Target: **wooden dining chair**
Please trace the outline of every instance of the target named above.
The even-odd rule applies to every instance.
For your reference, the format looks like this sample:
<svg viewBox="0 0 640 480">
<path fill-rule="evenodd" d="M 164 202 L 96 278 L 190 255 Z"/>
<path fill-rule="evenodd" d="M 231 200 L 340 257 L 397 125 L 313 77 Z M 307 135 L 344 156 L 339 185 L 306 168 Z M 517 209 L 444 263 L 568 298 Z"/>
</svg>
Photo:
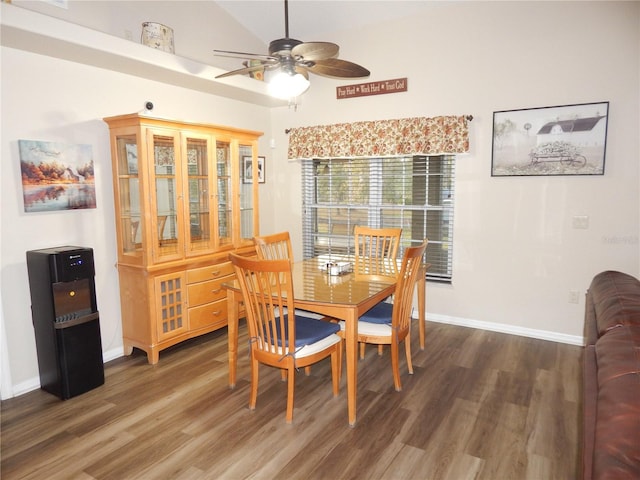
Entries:
<svg viewBox="0 0 640 480">
<path fill-rule="evenodd" d="M 259 259 L 270 260 L 288 259 L 292 264 L 294 260 L 293 252 L 289 231 L 285 231 L 283 232 L 261 236 L 257 236 L 253 238 L 257 256 Z M 309 312 L 304 312 L 303 315 L 313 318 L 323 318 L 323 316 Z"/>
<path fill-rule="evenodd" d="M 402 232 L 402 228 L 374 228 L 362 226 L 354 226 L 354 272 L 359 275 L 365 275 L 387 277 L 396 275 L 396 263 L 400 242 Z"/>
<path fill-rule="evenodd" d="M 231 253 L 229 258 L 234 267 L 245 304 L 250 341 L 251 369 L 251 384 L 249 406 L 251 410 L 255 409 L 257 399 L 259 363 L 287 371 L 288 388 L 286 418 L 287 423 L 292 423 L 293 417 L 295 374 L 296 369 L 316 363 L 330 356 L 334 397 L 338 395 L 339 389 L 342 338 L 338 334 L 340 330 L 339 324 L 306 317 L 296 313 L 291 269 L 291 262 L 285 259 L 277 260 L 265 260 L 248 258 Z"/>
<path fill-rule="evenodd" d="M 404 253 L 394 293 L 393 304 L 382 302 L 376 305 L 360 317 L 358 321 L 358 341 L 362 343 L 385 344 L 391 344 L 391 359 L 395 388 L 398 392 L 402 389 L 399 370 L 399 343 L 404 341 L 408 369 L 410 374 L 413 374 L 410 343 L 411 319 L 413 295 L 419 274 L 422 270 L 421 265 L 428 241 L 427 239 L 421 245 L 407 248 Z M 341 332 L 344 332 L 345 324 L 341 321 Z"/>
<path fill-rule="evenodd" d="M 258 259 L 271 260 L 275 260 L 286 259 L 293 263 L 293 251 L 289 231 L 284 231 L 273 234 L 261 236 L 257 236 L 253 238 Z M 298 310 L 296 314 L 318 319 L 323 318 L 322 316 L 314 313 Z M 311 372 L 311 366 L 305 367 L 305 373 L 308 377 Z M 284 381 L 286 378 L 286 372 L 283 370 L 282 375 Z"/>
<path fill-rule="evenodd" d="M 254 243 L 256 247 L 256 251 L 258 259 L 266 259 L 270 260 L 283 259 L 287 259 L 293 262 L 293 252 L 289 231 L 285 231 L 274 234 L 254 237 Z"/>
<path fill-rule="evenodd" d="M 356 278 L 360 276 L 370 281 L 395 281 L 398 273 L 397 256 L 402 232 L 402 228 L 374 228 L 363 226 L 354 226 L 354 271 Z M 363 359 L 365 355 L 365 343 L 360 343 L 360 358 Z M 378 346 L 378 353 L 382 355 L 382 345 Z"/>
</svg>

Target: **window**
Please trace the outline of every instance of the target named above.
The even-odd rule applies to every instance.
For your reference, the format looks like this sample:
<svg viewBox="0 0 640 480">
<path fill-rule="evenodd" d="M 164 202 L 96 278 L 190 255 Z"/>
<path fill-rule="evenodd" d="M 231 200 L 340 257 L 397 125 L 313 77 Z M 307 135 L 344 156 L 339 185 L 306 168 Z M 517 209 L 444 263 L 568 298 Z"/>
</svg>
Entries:
<svg viewBox="0 0 640 480">
<path fill-rule="evenodd" d="M 303 187 L 303 239 L 304 257 L 308 258 L 323 254 L 353 254 L 353 229 L 355 225 L 365 225 L 376 228 L 401 227 L 403 230 L 399 256 L 403 254 L 404 248 L 419 243 L 425 238 L 429 239 L 425 260 L 432 265 L 427 272 L 427 279 L 447 282 L 451 281 L 452 267 L 454 176 L 455 156 L 451 155 L 411 156 L 381 158 L 315 159 L 302 161 Z"/>
</svg>

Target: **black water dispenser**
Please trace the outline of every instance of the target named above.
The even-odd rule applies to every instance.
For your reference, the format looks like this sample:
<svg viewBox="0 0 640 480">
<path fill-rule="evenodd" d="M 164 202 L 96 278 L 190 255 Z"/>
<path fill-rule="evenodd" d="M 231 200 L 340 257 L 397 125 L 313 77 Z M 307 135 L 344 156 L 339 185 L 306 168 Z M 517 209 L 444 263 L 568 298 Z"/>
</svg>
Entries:
<svg viewBox="0 0 640 480">
<path fill-rule="evenodd" d="M 74 397 L 104 384 L 104 370 L 99 320 L 95 291 L 93 252 L 91 248 L 65 246 L 38 250 L 26 251 L 31 300 L 31 306 L 37 353 L 41 388 L 63 399 Z"/>
</svg>

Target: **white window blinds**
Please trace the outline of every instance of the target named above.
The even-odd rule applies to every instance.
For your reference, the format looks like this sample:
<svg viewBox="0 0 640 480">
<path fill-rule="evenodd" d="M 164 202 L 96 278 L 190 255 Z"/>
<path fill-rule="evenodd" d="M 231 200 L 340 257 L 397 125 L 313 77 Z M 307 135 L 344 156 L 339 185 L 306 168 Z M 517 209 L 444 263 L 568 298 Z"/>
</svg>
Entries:
<svg viewBox="0 0 640 480">
<path fill-rule="evenodd" d="M 422 242 L 425 237 L 429 239 L 425 260 L 432 265 L 427 272 L 427 279 L 450 282 L 452 275 L 453 215 L 455 155 L 416 155 L 380 158 L 363 158 L 315 159 L 303 160 L 303 238 L 305 258 L 325 254 L 353 254 L 353 227 L 358 224 L 377 228 L 388 227 L 400 227 L 403 231 L 399 256 L 403 254 L 405 248 Z"/>
</svg>

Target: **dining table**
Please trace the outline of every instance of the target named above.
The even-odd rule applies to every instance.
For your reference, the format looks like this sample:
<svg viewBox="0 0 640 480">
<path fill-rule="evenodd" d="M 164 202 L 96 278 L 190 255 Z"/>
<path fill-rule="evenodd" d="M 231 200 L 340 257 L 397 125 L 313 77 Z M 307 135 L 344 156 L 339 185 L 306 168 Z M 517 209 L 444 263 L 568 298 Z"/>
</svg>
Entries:
<svg viewBox="0 0 640 480">
<path fill-rule="evenodd" d="M 326 264 L 349 265 L 348 259 L 338 262 L 335 257 L 321 256 L 292 263 L 292 273 L 295 308 L 345 322 L 345 353 L 347 377 L 346 385 L 347 389 L 348 421 L 350 426 L 356 425 L 358 341 L 358 318 L 379 302 L 383 301 L 394 293 L 397 278 L 392 275 L 386 276 L 357 274 L 347 268 L 341 274 L 329 274 L 334 271 Z M 243 312 L 242 301 L 242 293 L 236 280 L 223 284 L 227 292 L 228 328 L 229 388 L 235 388 L 237 370 L 239 317 Z M 429 264 L 423 264 L 423 270 L 418 278 L 418 307 L 420 348 L 424 350 L 425 324 L 426 283 L 425 274 Z"/>
</svg>

